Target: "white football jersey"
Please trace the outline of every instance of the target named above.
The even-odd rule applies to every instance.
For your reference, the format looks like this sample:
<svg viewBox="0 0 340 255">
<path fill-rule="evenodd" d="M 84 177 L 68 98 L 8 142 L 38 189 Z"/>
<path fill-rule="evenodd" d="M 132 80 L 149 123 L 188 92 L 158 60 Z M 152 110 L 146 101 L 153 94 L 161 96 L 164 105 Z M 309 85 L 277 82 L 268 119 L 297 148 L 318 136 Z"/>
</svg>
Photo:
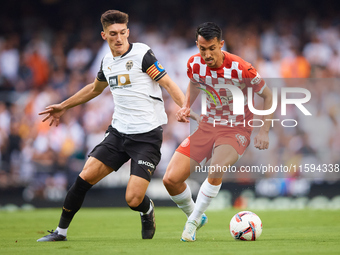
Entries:
<svg viewBox="0 0 340 255">
<path fill-rule="evenodd" d="M 114 57 L 111 52 L 105 55 L 102 61 L 101 67 L 96 78 L 100 81 L 107 81 L 114 99 L 115 108 L 112 120 L 112 127 L 116 128 L 119 132 L 127 134 L 135 134 L 148 132 L 159 126 L 167 123 L 167 116 L 165 112 L 161 89 L 157 81 L 163 77 L 166 73 L 164 69 L 158 62 L 151 49 L 146 45 L 142 43 L 133 43 L 127 52 L 120 56 Z"/>
</svg>

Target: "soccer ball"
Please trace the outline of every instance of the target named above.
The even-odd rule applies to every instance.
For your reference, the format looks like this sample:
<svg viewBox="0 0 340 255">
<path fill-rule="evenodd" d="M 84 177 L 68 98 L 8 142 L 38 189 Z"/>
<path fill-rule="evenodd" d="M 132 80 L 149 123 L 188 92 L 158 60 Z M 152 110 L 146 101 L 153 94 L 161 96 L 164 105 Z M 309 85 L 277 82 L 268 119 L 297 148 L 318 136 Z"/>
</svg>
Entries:
<svg viewBox="0 0 340 255">
<path fill-rule="evenodd" d="M 242 211 L 234 215 L 230 222 L 229 229 L 230 227 L 230 232 L 232 236 L 235 240 L 252 241 L 254 241 L 259 238 L 262 232 L 262 224 L 261 220 L 255 213 L 248 211 Z"/>
</svg>

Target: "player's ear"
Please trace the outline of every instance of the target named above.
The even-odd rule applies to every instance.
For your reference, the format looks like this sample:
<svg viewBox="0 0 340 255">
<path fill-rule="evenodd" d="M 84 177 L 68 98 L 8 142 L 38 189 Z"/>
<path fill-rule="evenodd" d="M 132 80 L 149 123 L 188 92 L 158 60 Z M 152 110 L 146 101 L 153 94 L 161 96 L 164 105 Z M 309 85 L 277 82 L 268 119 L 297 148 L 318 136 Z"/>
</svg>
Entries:
<svg viewBox="0 0 340 255">
<path fill-rule="evenodd" d="M 195 41 L 196 42 L 196 46 L 199 47 L 198 44 L 198 43 L 199 42 Z"/>
<path fill-rule="evenodd" d="M 108 39 L 106 37 L 106 35 L 104 31 L 101 31 L 101 35 L 103 40 L 104 40 Z"/>
<path fill-rule="evenodd" d="M 129 28 L 127 28 L 127 39 L 129 36 Z"/>
<path fill-rule="evenodd" d="M 220 44 L 221 49 L 224 45 L 225 41 L 223 40 L 222 41 L 221 39 Z"/>
</svg>

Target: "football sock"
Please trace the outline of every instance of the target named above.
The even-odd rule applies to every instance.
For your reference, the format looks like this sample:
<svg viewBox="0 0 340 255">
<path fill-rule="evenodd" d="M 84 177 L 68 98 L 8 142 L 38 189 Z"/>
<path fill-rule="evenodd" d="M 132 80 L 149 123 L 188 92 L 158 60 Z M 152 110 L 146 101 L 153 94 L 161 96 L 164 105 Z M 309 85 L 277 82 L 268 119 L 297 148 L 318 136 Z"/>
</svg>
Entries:
<svg viewBox="0 0 340 255">
<path fill-rule="evenodd" d="M 142 213 L 143 215 L 151 213 L 151 212 L 153 208 L 151 201 L 150 202 L 149 210 L 145 213 Z"/>
<path fill-rule="evenodd" d="M 190 221 L 194 220 L 198 223 L 199 223 L 201 216 L 206 210 L 210 204 L 213 198 L 216 197 L 220 189 L 222 184 L 215 186 L 216 185 L 211 185 L 208 181 L 208 179 L 206 179 L 201 186 L 196 201 L 195 207 L 193 213 L 189 216 L 188 220 Z"/>
<path fill-rule="evenodd" d="M 71 187 L 68 192 L 66 196 L 62 210 L 62 214 L 59 223 L 58 227 L 62 229 L 67 229 L 77 211 L 81 208 L 83 202 L 87 191 L 93 186 L 84 180 L 79 176 L 78 176 L 75 182 Z"/>
<path fill-rule="evenodd" d="M 57 230 L 59 235 L 67 236 L 67 232 L 68 228 L 65 229 L 57 227 L 57 229 L 55 230 Z"/>
<path fill-rule="evenodd" d="M 195 205 L 194 200 L 193 202 L 191 190 L 188 184 L 186 184 L 186 188 L 183 192 L 179 194 L 174 196 L 169 196 L 186 215 L 188 217 L 190 216 L 194 209 Z"/>
<path fill-rule="evenodd" d="M 151 203 L 149 197 L 145 195 L 144 199 L 143 200 L 140 205 L 136 206 L 138 207 L 133 207 L 129 206 L 132 210 L 141 212 L 145 214 L 147 214 L 150 208 L 150 212 L 152 209 Z"/>
</svg>

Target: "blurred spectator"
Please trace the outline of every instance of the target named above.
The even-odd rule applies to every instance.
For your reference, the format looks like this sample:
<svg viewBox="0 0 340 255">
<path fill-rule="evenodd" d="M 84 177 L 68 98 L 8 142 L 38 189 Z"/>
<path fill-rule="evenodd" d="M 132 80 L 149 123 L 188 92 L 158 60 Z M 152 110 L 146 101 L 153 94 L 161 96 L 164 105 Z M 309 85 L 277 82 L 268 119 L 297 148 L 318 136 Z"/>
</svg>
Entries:
<svg viewBox="0 0 340 255">
<path fill-rule="evenodd" d="M 314 34 L 313 33 L 311 42 L 307 43 L 304 48 L 303 50 L 303 54 L 306 58 L 312 65 L 323 66 L 327 66 L 328 61 L 331 59 L 333 53 L 331 48 L 325 43 L 320 41 L 320 40 L 316 34 Z"/>
<path fill-rule="evenodd" d="M 26 63 L 28 67 L 31 70 L 32 74 L 32 84 L 33 88 L 39 88 L 46 85 L 49 78 L 49 64 L 47 60 L 42 56 L 41 56 L 37 50 L 36 50 L 26 56 Z"/>
<path fill-rule="evenodd" d="M 67 58 L 67 67 L 71 70 L 79 70 L 81 71 L 85 69 L 85 68 L 90 62 L 92 58 L 92 50 L 86 47 L 85 46 L 83 42 L 78 42 L 75 46 L 75 47 L 71 49 L 68 53 Z"/>
<path fill-rule="evenodd" d="M 5 40 L 3 44 L 0 48 L 0 70 L 3 77 L 7 79 L 13 83 L 16 81 L 18 74 L 20 60 L 19 47 L 19 39 L 20 41 L 19 35 L 15 34 L 10 34 Z"/>
<path fill-rule="evenodd" d="M 310 64 L 302 54 L 302 53 L 297 50 L 299 49 L 293 48 L 292 51 L 292 55 L 285 58 L 281 61 L 281 73 L 283 78 L 309 78 L 310 76 Z"/>
</svg>

